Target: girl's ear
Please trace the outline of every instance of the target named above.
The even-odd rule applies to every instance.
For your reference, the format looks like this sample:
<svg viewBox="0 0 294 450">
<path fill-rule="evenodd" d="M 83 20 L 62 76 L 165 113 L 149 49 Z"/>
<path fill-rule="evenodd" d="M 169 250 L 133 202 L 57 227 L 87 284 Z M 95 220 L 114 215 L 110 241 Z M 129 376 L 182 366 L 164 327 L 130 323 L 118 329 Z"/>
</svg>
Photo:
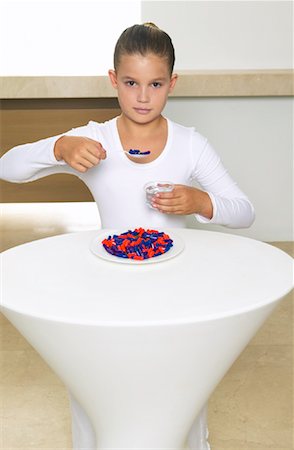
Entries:
<svg viewBox="0 0 294 450">
<path fill-rule="evenodd" d="M 112 86 L 116 89 L 117 89 L 117 75 L 115 70 L 109 70 L 108 73 Z"/>
<path fill-rule="evenodd" d="M 173 73 L 170 80 L 169 92 L 170 94 L 173 90 L 176 84 L 178 77 L 178 75 L 174 73 Z"/>
</svg>

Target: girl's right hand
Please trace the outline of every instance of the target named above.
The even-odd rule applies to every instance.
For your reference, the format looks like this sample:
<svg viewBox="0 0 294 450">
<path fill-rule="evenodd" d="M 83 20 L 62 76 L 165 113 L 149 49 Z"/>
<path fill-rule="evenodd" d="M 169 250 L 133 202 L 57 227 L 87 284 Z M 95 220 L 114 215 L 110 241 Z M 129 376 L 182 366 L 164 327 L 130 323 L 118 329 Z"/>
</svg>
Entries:
<svg viewBox="0 0 294 450">
<path fill-rule="evenodd" d="M 54 147 L 54 154 L 57 161 L 63 160 L 74 169 L 83 173 L 89 169 L 99 164 L 101 160 L 106 158 L 106 151 L 99 142 L 86 137 L 72 136 L 63 136 L 57 140 Z"/>
</svg>

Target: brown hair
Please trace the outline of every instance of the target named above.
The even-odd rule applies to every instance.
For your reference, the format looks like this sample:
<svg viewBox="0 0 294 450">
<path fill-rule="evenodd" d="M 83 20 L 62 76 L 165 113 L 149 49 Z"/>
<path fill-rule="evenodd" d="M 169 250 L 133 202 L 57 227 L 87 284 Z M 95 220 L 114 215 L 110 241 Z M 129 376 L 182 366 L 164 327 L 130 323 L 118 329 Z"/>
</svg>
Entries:
<svg viewBox="0 0 294 450">
<path fill-rule="evenodd" d="M 126 54 L 130 55 L 138 53 L 144 56 L 149 53 L 153 53 L 159 56 L 167 59 L 170 74 L 172 74 L 175 60 L 175 53 L 172 41 L 169 35 L 154 24 L 150 22 L 147 22 L 141 25 L 136 24 L 123 31 L 116 44 L 114 54 L 114 67 L 116 71 L 119 65 L 121 56 Z"/>
</svg>

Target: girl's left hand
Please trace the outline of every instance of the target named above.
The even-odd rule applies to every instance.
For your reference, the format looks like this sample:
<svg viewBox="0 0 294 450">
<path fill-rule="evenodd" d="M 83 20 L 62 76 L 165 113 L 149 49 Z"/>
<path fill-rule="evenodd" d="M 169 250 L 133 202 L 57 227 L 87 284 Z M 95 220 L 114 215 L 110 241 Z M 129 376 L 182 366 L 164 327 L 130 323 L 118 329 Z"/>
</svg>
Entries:
<svg viewBox="0 0 294 450">
<path fill-rule="evenodd" d="M 172 192 L 159 193 L 154 196 L 152 206 L 156 208 L 160 212 L 168 214 L 184 215 L 193 214 L 198 214 L 210 219 L 213 217 L 213 208 L 211 200 L 208 194 L 194 187 L 183 185 L 175 185 Z"/>
</svg>

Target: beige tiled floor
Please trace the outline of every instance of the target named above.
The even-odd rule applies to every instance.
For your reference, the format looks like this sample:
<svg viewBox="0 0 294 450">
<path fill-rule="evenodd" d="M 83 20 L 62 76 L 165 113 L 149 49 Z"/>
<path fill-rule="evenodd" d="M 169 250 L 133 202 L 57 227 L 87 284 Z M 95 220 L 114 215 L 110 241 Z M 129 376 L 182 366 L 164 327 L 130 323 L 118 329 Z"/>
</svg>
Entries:
<svg viewBox="0 0 294 450">
<path fill-rule="evenodd" d="M 214 392 L 209 402 L 209 417 L 210 439 L 212 450 L 293 450 L 293 297 L 290 293 L 279 306 L 233 365 Z M 67 450 L 71 449 L 70 422 L 67 394 L 64 386 L 42 359 L 10 323 L 0 315 L 0 362 L 1 366 L 0 393 L 0 449 L 5 450 Z M 8 204 L 2 210 L 1 250 L 32 240 L 61 233 L 99 227 L 99 219 L 95 206 L 83 204 L 23 205 L 16 209 Z M 293 255 L 293 244 L 280 242 L 272 244 Z"/>
</svg>

